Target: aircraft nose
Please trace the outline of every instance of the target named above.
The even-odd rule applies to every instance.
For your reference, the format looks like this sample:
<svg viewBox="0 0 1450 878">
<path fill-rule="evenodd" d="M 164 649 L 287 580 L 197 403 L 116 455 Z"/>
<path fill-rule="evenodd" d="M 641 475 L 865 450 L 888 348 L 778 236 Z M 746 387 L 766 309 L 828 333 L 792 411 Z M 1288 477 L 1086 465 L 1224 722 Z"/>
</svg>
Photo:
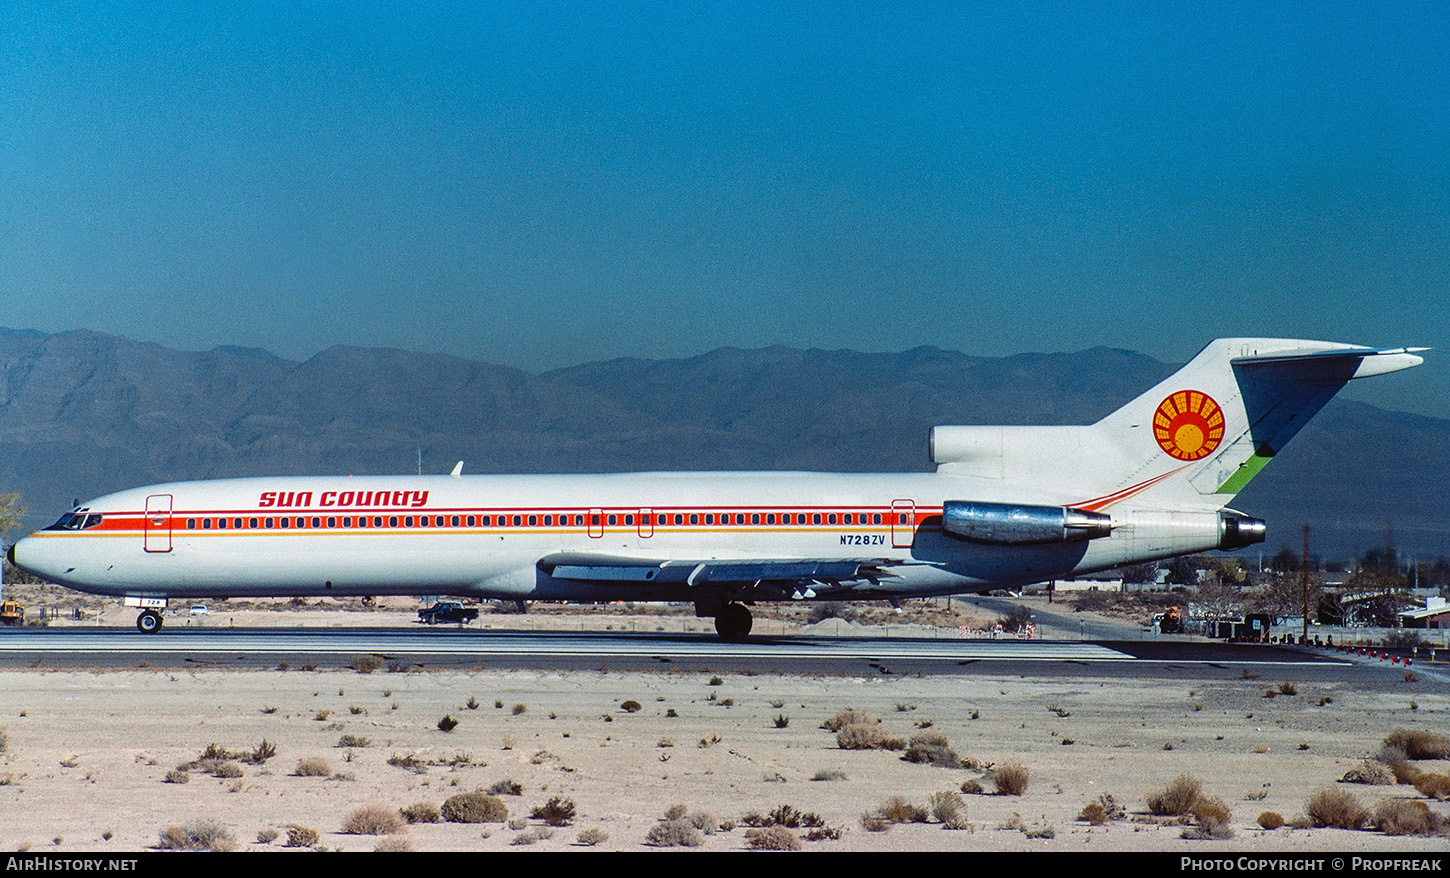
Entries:
<svg viewBox="0 0 1450 878">
<path fill-rule="evenodd" d="M 45 572 L 36 569 L 38 559 L 33 546 L 34 540 L 30 537 L 24 537 L 14 543 L 5 553 L 7 559 L 11 565 L 17 569 L 45 577 Z"/>
</svg>

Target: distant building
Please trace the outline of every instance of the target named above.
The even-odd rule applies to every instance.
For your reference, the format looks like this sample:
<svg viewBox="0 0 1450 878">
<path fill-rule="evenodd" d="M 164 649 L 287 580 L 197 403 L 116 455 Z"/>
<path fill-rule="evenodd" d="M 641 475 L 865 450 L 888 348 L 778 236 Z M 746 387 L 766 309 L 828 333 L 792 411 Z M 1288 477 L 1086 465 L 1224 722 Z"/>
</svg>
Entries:
<svg viewBox="0 0 1450 878">
<path fill-rule="evenodd" d="M 1426 597 L 1426 606 L 1422 608 L 1415 608 L 1400 611 L 1397 616 L 1400 626 L 1404 628 L 1421 628 L 1450 629 L 1450 607 L 1444 597 Z"/>
<path fill-rule="evenodd" d="M 1091 591 L 1120 592 L 1124 591 L 1124 580 L 1120 578 L 1102 579 L 1089 576 L 1081 578 L 1068 580 L 1052 580 L 1051 589 L 1055 592 L 1076 592 Z"/>
</svg>

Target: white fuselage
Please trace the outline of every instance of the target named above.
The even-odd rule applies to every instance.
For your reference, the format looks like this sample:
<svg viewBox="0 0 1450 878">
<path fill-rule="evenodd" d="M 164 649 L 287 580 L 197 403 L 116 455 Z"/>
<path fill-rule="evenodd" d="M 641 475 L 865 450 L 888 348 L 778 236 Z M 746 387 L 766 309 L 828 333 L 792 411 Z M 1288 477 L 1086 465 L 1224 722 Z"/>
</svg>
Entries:
<svg viewBox="0 0 1450 878">
<path fill-rule="evenodd" d="M 1032 582 L 1216 547 L 1220 538 L 1217 509 L 1171 512 L 1115 507 L 1113 535 L 1091 541 L 1022 547 L 979 545 L 949 536 L 940 527 L 943 502 L 958 498 L 1062 505 L 1085 500 L 994 480 L 938 474 L 830 474 L 784 473 L 657 473 L 602 475 L 315 477 L 256 478 L 161 484 L 107 495 L 78 508 L 73 526 L 44 529 L 19 541 L 12 552 L 17 565 L 73 589 L 109 595 L 154 597 L 451 594 L 485 598 L 561 600 L 690 600 L 693 586 L 687 583 L 592 582 L 556 579 L 539 569 L 540 559 L 563 555 L 651 560 L 871 559 L 891 573 L 854 582 L 822 583 L 818 596 L 893 597 L 977 591 Z"/>
</svg>

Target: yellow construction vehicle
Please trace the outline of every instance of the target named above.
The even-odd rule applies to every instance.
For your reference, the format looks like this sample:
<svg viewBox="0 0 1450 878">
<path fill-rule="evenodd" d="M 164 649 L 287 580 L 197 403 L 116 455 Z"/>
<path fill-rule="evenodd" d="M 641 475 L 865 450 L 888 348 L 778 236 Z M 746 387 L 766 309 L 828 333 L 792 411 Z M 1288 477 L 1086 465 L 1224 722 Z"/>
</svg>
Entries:
<svg viewBox="0 0 1450 878">
<path fill-rule="evenodd" d="M 0 601 L 0 624 L 7 626 L 20 626 L 24 624 L 25 611 L 23 606 L 15 601 Z"/>
</svg>

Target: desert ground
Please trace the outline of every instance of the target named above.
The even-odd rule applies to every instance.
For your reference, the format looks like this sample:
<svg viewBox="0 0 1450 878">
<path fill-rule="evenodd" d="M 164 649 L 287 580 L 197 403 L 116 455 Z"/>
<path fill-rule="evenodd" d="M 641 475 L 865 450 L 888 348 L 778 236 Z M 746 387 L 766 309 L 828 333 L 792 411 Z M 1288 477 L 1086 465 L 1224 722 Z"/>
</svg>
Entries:
<svg viewBox="0 0 1450 878">
<path fill-rule="evenodd" d="M 239 851 L 340 850 L 648 850 L 663 840 L 689 839 L 700 850 L 748 850 L 758 824 L 805 815 L 790 834 L 817 851 L 983 850 L 1228 852 L 1445 851 L 1447 838 L 1325 828 L 1291 828 L 1317 790 L 1335 787 L 1372 809 L 1383 799 L 1413 800 L 1448 818 L 1447 802 L 1423 798 L 1413 786 L 1339 783 L 1398 728 L 1445 734 L 1450 714 L 1443 677 L 1324 683 L 1252 676 L 1242 668 L 1209 669 L 1196 681 L 1096 677 L 1090 664 L 1077 679 L 974 673 L 928 677 L 595 670 L 558 673 L 502 667 L 438 670 L 359 663 L 357 668 L 230 670 L 179 666 L 60 670 L 41 666 L 0 672 L 0 850 L 112 853 L 150 849 L 190 837 Z M 910 762 L 901 749 L 847 749 L 822 725 L 847 707 L 869 713 L 887 739 L 940 734 L 957 757 L 951 768 Z M 1230 813 L 1220 839 L 1195 839 L 1191 820 L 1151 816 L 1147 801 L 1186 774 Z M 502 823 L 406 822 L 389 834 L 345 830 L 383 830 L 402 809 L 425 818 L 458 793 L 492 789 L 508 811 Z M 380 620 L 373 614 L 216 606 L 204 620 L 175 617 L 167 625 L 315 624 L 319 615 Z M 600 627 L 685 626 L 692 618 L 605 614 L 592 619 Z M 997 794 L 997 771 L 1012 762 L 1027 770 L 1021 795 Z M 1085 806 L 1110 796 L 1123 814 L 1098 826 L 1078 818 Z M 536 815 L 553 798 L 573 815 L 555 827 Z M 1283 815 L 1286 827 L 1265 831 L 1256 821 L 1265 810 Z M 871 815 L 914 813 L 928 822 L 872 821 Z M 702 830 L 696 835 L 663 820 L 671 810 Z M 1450 762 L 1426 760 L 1420 769 L 1450 774 Z M 943 824 L 951 794 L 961 797 L 957 817 Z M 518 628 L 520 616 L 499 616 L 483 622 Z M 411 605 L 384 608 L 406 625 Z M 135 611 L 120 611 L 106 624 L 129 624 Z M 559 626 L 582 624 L 563 614 Z"/>
</svg>

